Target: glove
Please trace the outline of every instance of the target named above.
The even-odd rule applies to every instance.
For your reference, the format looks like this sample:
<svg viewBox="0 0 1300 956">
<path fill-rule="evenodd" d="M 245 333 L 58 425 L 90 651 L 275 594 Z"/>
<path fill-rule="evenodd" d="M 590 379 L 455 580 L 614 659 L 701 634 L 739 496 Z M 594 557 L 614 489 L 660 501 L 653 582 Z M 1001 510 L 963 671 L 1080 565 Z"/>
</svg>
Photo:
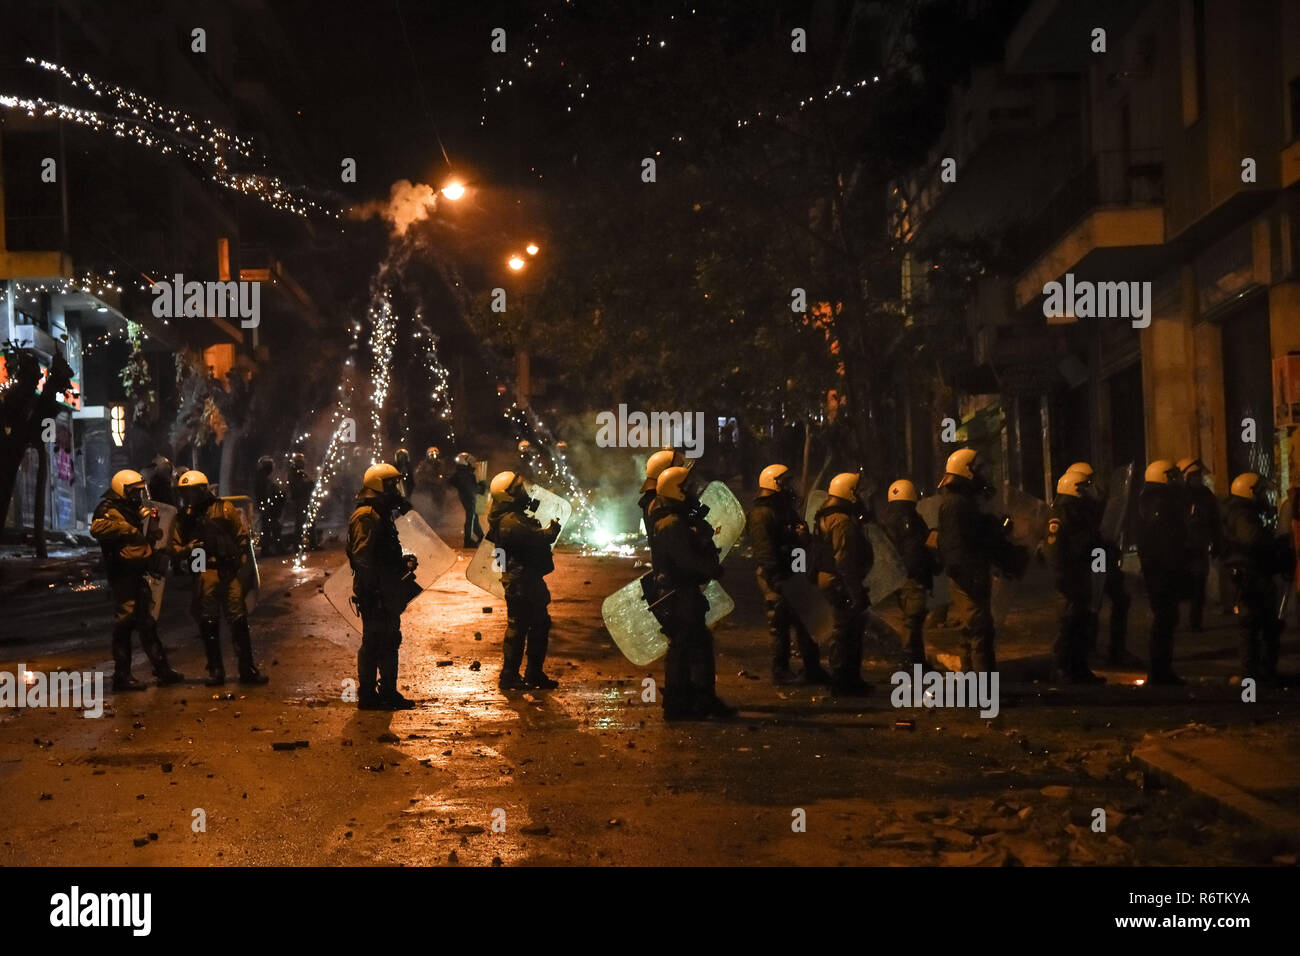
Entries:
<svg viewBox="0 0 1300 956">
<path fill-rule="evenodd" d="M 547 527 L 547 532 L 554 536 L 558 536 L 562 527 L 558 521 L 559 520 L 552 518 Z"/>
<path fill-rule="evenodd" d="M 414 572 L 418 566 L 418 560 L 414 555 L 406 554 L 403 557 L 407 571 Z"/>
</svg>

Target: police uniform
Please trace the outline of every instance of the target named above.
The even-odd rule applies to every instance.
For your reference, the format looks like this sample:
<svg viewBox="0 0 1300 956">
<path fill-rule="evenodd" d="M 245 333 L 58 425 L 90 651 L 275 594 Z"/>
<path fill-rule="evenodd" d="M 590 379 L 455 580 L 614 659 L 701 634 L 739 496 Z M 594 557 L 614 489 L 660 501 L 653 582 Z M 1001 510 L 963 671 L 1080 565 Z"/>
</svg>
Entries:
<svg viewBox="0 0 1300 956">
<path fill-rule="evenodd" d="M 1233 496 L 1227 500 L 1223 513 L 1223 534 L 1225 550 L 1225 565 L 1236 588 L 1236 612 L 1241 630 L 1242 675 L 1265 681 L 1276 681 L 1283 623 L 1278 616 L 1280 597 L 1274 575 L 1288 573 L 1292 552 L 1288 536 L 1275 536 L 1266 526 L 1258 505 L 1251 500 Z"/>
<path fill-rule="evenodd" d="M 1189 570 L 1191 575 L 1191 588 L 1188 625 L 1192 631 L 1200 631 L 1202 627 L 1207 583 L 1211 557 L 1221 553 L 1223 545 L 1223 524 L 1217 499 L 1212 491 L 1203 485 L 1188 483 L 1185 490 L 1187 502 L 1187 537 Z"/>
<path fill-rule="evenodd" d="M 665 595 L 656 608 L 669 644 L 665 660 L 665 686 L 662 696 L 664 715 L 670 719 L 722 715 L 727 710 L 717 698 L 713 636 L 705 621 L 709 604 L 699 588 L 722 575 L 719 553 L 713 541 L 713 528 L 697 511 L 697 502 L 678 500 L 659 495 L 652 507 L 652 562 L 659 594 Z"/>
<path fill-rule="evenodd" d="M 995 634 L 991 605 L 993 556 L 1000 545 L 1002 536 L 995 519 L 980 509 L 975 484 L 964 478 L 949 476 L 948 483 L 941 486 L 938 522 L 938 547 L 943 566 L 950 579 L 952 600 L 950 613 L 961 625 L 963 636 L 962 668 L 968 671 L 996 671 Z"/>
<path fill-rule="evenodd" d="M 796 510 L 791 493 L 766 491 L 759 494 L 747 515 L 747 528 L 756 565 L 756 581 L 763 597 L 771 644 L 773 678 L 779 681 L 790 679 L 791 633 L 793 629 L 804 666 L 804 682 L 819 682 L 827 679 L 820 663 L 820 650 L 785 594 L 791 575 L 794 548 L 808 548 L 806 529 Z"/>
<path fill-rule="evenodd" d="M 291 466 L 288 478 L 289 497 L 294 524 L 294 534 L 293 547 L 297 548 L 302 546 L 310 500 L 315 484 L 302 465 L 296 463 Z"/>
<path fill-rule="evenodd" d="M 349 519 L 347 553 L 353 574 L 354 595 L 362 620 L 362 642 L 358 654 L 358 706 L 368 708 L 406 701 L 397 691 L 399 650 L 402 639 L 400 627 L 401 613 L 405 605 L 401 582 L 408 569 L 394 522 L 396 506 L 378 492 L 364 487 L 357 497 L 358 505 Z"/>
<path fill-rule="evenodd" d="M 279 482 L 273 476 L 271 469 L 259 467 L 256 477 L 254 491 L 261 522 L 262 555 L 271 555 L 285 552 L 282 536 L 281 524 L 285 500 L 284 491 Z"/>
<path fill-rule="evenodd" d="M 1102 537 L 1101 526 L 1104 513 L 1103 503 L 1092 496 L 1080 499 L 1086 511 L 1096 539 L 1094 547 L 1102 547 L 1105 552 L 1105 568 L 1103 584 L 1103 593 L 1110 602 L 1108 661 L 1113 665 L 1124 664 L 1127 656 L 1127 640 L 1128 618 L 1131 603 L 1122 566 L 1122 552 L 1115 542 L 1106 540 Z M 1090 650 L 1096 646 L 1099 623 L 1095 621 L 1090 637 Z"/>
<path fill-rule="evenodd" d="M 1044 553 L 1059 595 L 1059 623 L 1057 637 L 1053 647 L 1053 667 L 1058 680 L 1088 681 L 1094 678 L 1087 664 L 1087 656 L 1097 625 L 1097 618 L 1092 607 L 1092 553 L 1098 542 L 1087 499 L 1059 492 L 1053 504 L 1044 539 Z"/>
<path fill-rule="evenodd" d="M 829 648 L 832 690 L 844 692 L 865 689 L 861 674 L 863 632 L 870 603 L 864 580 L 872 565 L 873 555 L 859 519 L 860 506 L 855 502 L 832 496 L 815 515 L 817 582 L 832 609 L 833 620 Z"/>
<path fill-rule="evenodd" d="M 222 615 L 230 626 L 231 641 L 236 653 L 241 683 L 261 683 L 265 681 L 253 660 L 244 585 L 239 572 L 251 559 L 249 548 L 250 534 L 242 511 L 230 502 L 209 494 L 205 499 L 182 510 L 173 529 L 173 548 L 194 577 L 191 612 L 199 626 L 212 685 L 224 682 L 225 674 L 219 638 Z M 195 548 L 203 548 L 205 569 L 196 572 L 192 565 Z"/>
<path fill-rule="evenodd" d="M 551 620 L 548 610 L 551 595 L 543 577 L 555 569 L 551 547 L 561 529 L 556 522 L 544 528 L 536 518 L 526 512 L 526 499 L 495 500 L 489 511 L 489 540 L 504 552 L 505 564 L 501 579 L 505 594 L 508 618 L 503 643 L 503 664 L 498 683 L 502 690 L 527 686 L 551 688 L 557 684 L 544 673 L 543 668 L 548 649 Z M 519 667 L 526 657 L 527 665 L 522 681 L 519 676 Z"/>
<path fill-rule="evenodd" d="M 897 550 L 902 561 L 907 577 L 897 593 L 908 637 L 907 665 L 926 664 L 923 631 L 927 608 L 927 596 L 933 589 L 934 559 L 927 545 L 930 530 L 913 501 L 897 499 L 886 502 L 881 524 L 887 536 Z"/>
<path fill-rule="evenodd" d="M 457 462 L 449 482 L 456 491 L 465 515 L 464 535 L 463 542 L 465 548 L 474 547 L 483 539 L 484 535 L 478 520 L 476 495 L 480 492 L 480 483 L 476 477 L 473 467 L 467 464 Z"/>
<path fill-rule="evenodd" d="M 1186 560 L 1186 535 L 1185 504 L 1177 490 L 1169 485 L 1147 481 L 1138 497 L 1138 551 L 1153 617 L 1150 636 L 1148 682 L 1154 684 L 1176 684 L 1182 682 L 1173 671 L 1173 639 L 1178 620 L 1179 603 L 1189 592 L 1190 578 Z"/>
<path fill-rule="evenodd" d="M 160 684 L 175 683 L 184 678 L 169 666 L 166 652 L 158 637 L 156 623 L 152 611 L 152 593 L 147 575 L 156 561 L 153 537 L 146 532 L 146 523 L 139 508 L 109 488 L 94 512 L 90 531 L 102 548 L 106 576 L 115 605 L 111 642 L 114 671 L 112 685 L 115 690 L 133 689 L 139 686 L 131 674 L 131 632 L 137 630 L 141 648 L 146 655 Z"/>
</svg>

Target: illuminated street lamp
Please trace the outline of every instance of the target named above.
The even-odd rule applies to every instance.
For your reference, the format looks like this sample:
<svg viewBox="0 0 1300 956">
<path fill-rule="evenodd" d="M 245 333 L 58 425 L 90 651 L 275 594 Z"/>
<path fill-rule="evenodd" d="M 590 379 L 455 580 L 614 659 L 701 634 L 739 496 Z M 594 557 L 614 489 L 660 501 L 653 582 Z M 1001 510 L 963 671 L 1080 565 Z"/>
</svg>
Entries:
<svg viewBox="0 0 1300 956">
<path fill-rule="evenodd" d="M 524 260 L 515 253 L 508 261 L 508 264 L 511 269 L 518 272 L 525 264 Z"/>
<path fill-rule="evenodd" d="M 534 257 L 540 250 L 540 248 L 536 242 L 530 242 L 526 247 L 527 254 Z"/>
<path fill-rule="evenodd" d="M 465 186 L 459 180 L 451 180 L 442 188 L 441 192 L 444 197 L 451 201 L 456 201 L 462 198 L 465 193 Z"/>
</svg>

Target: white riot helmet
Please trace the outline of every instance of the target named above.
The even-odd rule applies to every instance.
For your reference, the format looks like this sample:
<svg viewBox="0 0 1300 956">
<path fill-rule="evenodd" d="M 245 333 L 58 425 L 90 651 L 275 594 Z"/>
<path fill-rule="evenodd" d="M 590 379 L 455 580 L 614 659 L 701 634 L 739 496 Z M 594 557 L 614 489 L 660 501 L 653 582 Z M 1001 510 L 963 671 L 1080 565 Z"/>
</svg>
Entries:
<svg viewBox="0 0 1300 956">
<path fill-rule="evenodd" d="M 888 490 L 887 501 L 901 500 L 915 503 L 919 501 L 919 495 L 914 483 L 907 479 L 899 479 L 891 484 Z"/>
<path fill-rule="evenodd" d="M 856 473 L 841 473 L 832 478 L 828 488 L 828 492 L 830 496 L 852 501 L 857 501 L 860 476 Z"/>
<path fill-rule="evenodd" d="M 763 469 L 759 477 L 759 489 L 774 492 L 780 492 L 788 490 L 787 482 L 789 477 L 789 468 L 782 464 L 772 464 Z"/>
<path fill-rule="evenodd" d="M 658 495 L 666 499 L 676 501 L 685 501 L 687 496 L 687 483 L 689 476 L 689 471 L 683 466 L 673 466 L 664 470 L 659 476 L 656 483 L 656 491 Z"/>
</svg>

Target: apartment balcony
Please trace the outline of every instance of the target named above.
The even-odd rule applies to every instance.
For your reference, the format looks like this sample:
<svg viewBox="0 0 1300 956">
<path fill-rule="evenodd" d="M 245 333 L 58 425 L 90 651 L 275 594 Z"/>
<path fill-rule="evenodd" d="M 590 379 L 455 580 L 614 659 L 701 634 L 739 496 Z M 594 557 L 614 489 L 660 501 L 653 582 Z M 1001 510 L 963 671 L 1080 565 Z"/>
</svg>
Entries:
<svg viewBox="0 0 1300 956">
<path fill-rule="evenodd" d="M 1060 187 L 1024 232 L 1023 247 L 1035 260 L 1014 283 L 1014 307 L 1021 310 L 1042 293 L 1043 286 L 1070 271 L 1107 273 L 1118 268 L 1125 275 L 1144 271 L 1158 255 L 1166 239 L 1162 156 L 1158 149 L 1100 152 Z"/>
</svg>

